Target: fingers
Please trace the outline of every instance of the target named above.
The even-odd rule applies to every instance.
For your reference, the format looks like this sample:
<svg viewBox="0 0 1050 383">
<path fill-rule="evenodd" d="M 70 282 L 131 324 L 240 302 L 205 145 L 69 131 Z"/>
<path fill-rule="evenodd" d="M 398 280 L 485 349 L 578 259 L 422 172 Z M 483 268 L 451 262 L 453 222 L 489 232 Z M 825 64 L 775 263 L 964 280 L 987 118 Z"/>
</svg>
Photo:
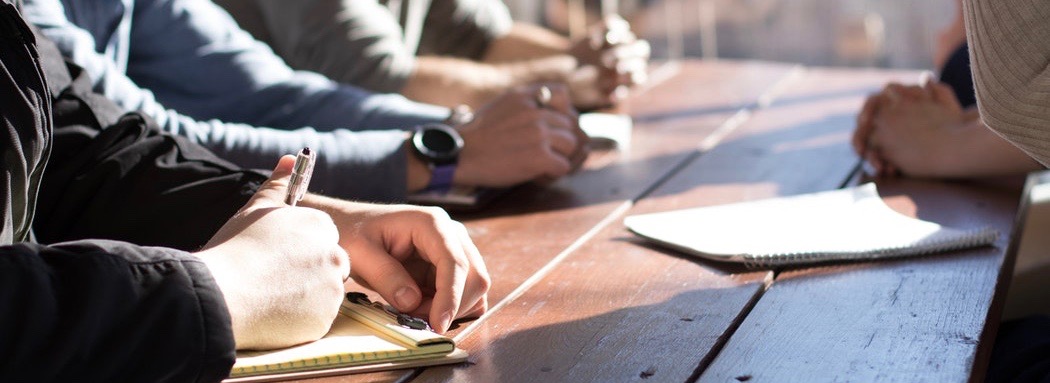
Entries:
<svg viewBox="0 0 1050 383">
<path fill-rule="evenodd" d="M 857 117 L 856 127 L 853 134 L 851 142 L 855 152 L 860 156 L 864 157 L 868 149 L 868 138 L 875 126 L 873 118 L 881 99 L 880 95 L 876 94 L 868 97 Z"/>
<path fill-rule="evenodd" d="M 435 282 L 437 290 L 434 295 L 434 300 L 430 306 L 430 325 L 439 333 L 445 332 L 459 313 L 464 290 L 466 290 L 466 278 L 468 270 L 468 265 L 449 253 L 449 249 L 442 247 L 435 249 L 423 250 L 431 260 L 435 262 L 436 272 Z"/>
<path fill-rule="evenodd" d="M 353 265 L 352 270 L 353 274 L 378 293 L 387 301 L 400 311 L 409 312 L 416 309 L 422 301 L 423 296 L 419 286 L 399 260 L 393 257 L 379 244 L 372 241 L 361 241 L 360 245 L 353 248 L 351 252 Z"/>
<path fill-rule="evenodd" d="M 336 269 L 341 282 L 342 281 L 345 288 L 345 284 L 350 278 L 352 269 L 350 259 L 348 253 L 340 247 L 337 244 L 333 249 L 332 261 L 336 264 Z M 338 236 L 336 236 L 336 240 L 338 240 Z"/>
<path fill-rule="evenodd" d="M 615 69 L 620 73 L 628 73 L 633 70 L 644 70 L 647 64 L 651 51 L 650 45 L 645 40 L 640 40 L 630 43 L 613 46 L 605 50 L 601 56 L 601 65 L 606 68 Z"/>
<path fill-rule="evenodd" d="M 490 283 L 487 270 L 477 250 L 463 226 L 457 222 L 449 222 L 444 230 L 434 231 L 438 236 L 420 241 L 420 253 L 435 265 L 435 293 L 431 304 L 429 317 L 431 325 L 439 332 L 446 332 L 454 319 L 483 313 L 487 308 L 487 293 Z"/>
<path fill-rule="evenodd" d="M 562 115 L 546 113 L 538 123 L 543 136 L 536 149 L 540 149 L 537 174 L 541 177 L 548 177 L 559 178 L 571 172 L 582 164 L 589 152 L 588 143 L 589 137 L 579 128 L 577 119 L 569 119 Z"/>
<path fill-rule="evenodd" d="M 881 178 L 894 177 L 898 176 L 901 172 L 895 163 L 890 158 L 884 150 L 881 144 L 887 138 L 881 137 L 880 130 L 875 130 L 869 136 L 867 140 L 867 150 L 864 156 L 865 160 L 874 168 L 874 175 Z"/>
<path fill-rule="evenodd" d="M 578 114 L 572 104 L 567 88 L 561 84 L 542 85 L 550 90 L 550 98 L 547 104 L 549 110 L 543 110 L 538 123 L 547 126 L 545 142 L 552 149 L 547 153 L 554 154 L 559 154 L 564 157 L 569 165 L 569 171 L 577 168 L 582 165 L 589 153 L 589 137 L 578 125 Z M 558 174 L 563 175 L 565 161 L 556 160 L 548 161 L 545 173 L 549 175 Z"/>
<path fill-rule="evenodd" d="M 547 84 L 538 84 L 527 88 L 527 94 L 532 95 L 539 95 L 544 87 L 549 91 L 550 97 L 546 105 L 537 105 L 542 109 L 548 109 L 556 111 L 570 117 L 574 117 L 578 116 L 577 110 L 573 107 L 571 98 L 568 89 L 564 84 L 558 83 L 551 83 Z"/>
<path fill-rule="evenodd" d="M 568 129 L 556 127 L 552 127 L 544 129 L 546 135 L 545 142 L 540 145 L 547 145 L 557 154 L 565 158 L 571 158 L 577 150 L 579 138 Z M 542 124 L 548 124 L 548 121 L 543 121 Z M 552 124 L 546 126 L 552 126 Z"/>
<path fill-rule="evenodd" d="M 611 13 L 604 16 L 602 22 L 596 29 L 600 31 L 600 35 L 592 36 L 597 42 L 592 42 L 592 46 L 616 45 L 634 41 L 637 37 L 631 32 L 629 22 L 616 13 Z"/>
<path fill-rule="evenodd" d="M 438 332 L 446 332 L 453 320 L 471 315 L 479 315 L 487 309 L 486 295 L 490 285 L 488 273 L 480 254 L 462 224 L 451 220 L 443 210 L 435 208 L 394 208 L 362 223 L 367 230 L 354 237 L 358 239 L 347 248 L 353 256 L 353 275 L 361 282 L 374 290 L 399 311 L 426 317 L 431 326 Z"/>
<path fill-rule="evenodd" d="M 555 153 L 551 147 L 541 148 L 542 151 L 541 156 L 536 163 L 537 168 L 536 175 L 533 180 L 546 178 L 551 179 L 556 179 L 568 175 L 573 169 L 573 164 L 570 157 L 563 156 L 559 153 Z"/>
<path fill-rule="evenodd" d="M 932 97 L 934 101 L 951 109 L 951 112 L 957 113 L 961 113 L 962 107 L 952 88 L 946 84 L 942 83 L 934 83 L 929 85 Z"/>
<path fill-rule="evenodd" d="M 873 175 L 877 176 L 881 176 L 884 172 L 887 166 L 887 165 L 880 152 L 877 147 L 871 147 L 866 153 L 864 158 L 867 163 L 871 165 L 874 171 Z"/>
<path fill-rule="evenodd" d="M 900 96 L 896 101 L 909 101 L 913 100 L 920 101 L 925 101 L 932 100 L 933 97 L 927 86 L 919 85 L 905 85 L 894 83 L 887 87 L 893 94 L 893 96 Z"/>
<path fill-rule="evenodd" d="M 457 223 L 459 227 L 458 231 L 463 247 L 464 252 L 467 256 L 471 266 L 473 278 L 468 278 L 463 298 L 461 300 L 461 308 L 460 313 L 457 318 L 482 315 L 488 308 L 487 293 L 491 285 L 491 281 L 487 268 L 479 251 L 469 236 L 469 234 L 463 225 Z M 461 309 L 464 307 L 468 308 L 465 310 Z"/>
</svg>

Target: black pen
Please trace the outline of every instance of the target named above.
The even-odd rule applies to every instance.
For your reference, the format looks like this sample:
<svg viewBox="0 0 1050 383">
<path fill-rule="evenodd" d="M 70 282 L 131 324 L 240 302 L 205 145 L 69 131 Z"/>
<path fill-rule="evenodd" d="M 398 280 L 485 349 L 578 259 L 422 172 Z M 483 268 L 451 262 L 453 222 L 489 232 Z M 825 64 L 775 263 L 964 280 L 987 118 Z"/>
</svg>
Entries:
<svg viewBox="0 0 1050 383">
<path fill-rule="evenodd" d="M 315 156 L 308 146 L 300 151 L 296 157 L 289 183 L 285 202 L 291 206 L 295 206 L 303 197 L 307 191 L 314 167 L 315 160 Z"/>
</svg>

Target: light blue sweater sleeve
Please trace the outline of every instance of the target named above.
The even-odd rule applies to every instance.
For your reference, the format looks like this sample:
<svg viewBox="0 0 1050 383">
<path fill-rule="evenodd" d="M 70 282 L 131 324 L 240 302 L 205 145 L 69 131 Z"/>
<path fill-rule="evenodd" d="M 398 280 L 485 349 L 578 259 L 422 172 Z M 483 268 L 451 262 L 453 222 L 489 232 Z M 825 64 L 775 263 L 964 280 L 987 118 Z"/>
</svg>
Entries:
<svg viewBox="0 0 1050 383">
<path fill-rule="evenodd" d="M 140 86 L 152 90 L 158 99 L 167 106 L 198 119 L 215 118 L 226 121 L 285 128 L 309 126 L 322 130 L 348 128 L 352 130 L 405 129 L 426 121 L 440 121 L 448 115 L 449 109 L 413 102 L 399 95 L 378 95 L 347 85 L 337 83 L 312 72 L 294 71 L 269 48 L 238 27 L 233 19 L 222 9 L 209 0 L 136 0 L 132 21 L 128 75 Z"/>
<path fill-rule="evenodd" d="M 197 0 L 103 1 L 61 3 L 57 0 L 27 0 L 24 15 L 56 43 L 63 52 L 94 78 L 96 89 L 128 111 L 137 110 L 155 119 L 165 131 L 190 138 L 243 167 L 271 168 L 279 155 L 293 153 L 305 146 L 315 147 L 320 155 L 311 189 L 333 196 L 378 201 L 402 200 L 405 192 L 406 162 L 402 147 L 406 133 L 398 130 L 426 122 L 441 120 L 448 114 L 447 109 L 415 103 L 398 96 L 376 95 L 334 83 L 312 73 L 291 71 L 263 45 L 252 40 L 210 2 Z M 365 127 L 396 129 L 361 132 Z M 158 99 L 175 108 L 167 109 Z"/>
</svg>

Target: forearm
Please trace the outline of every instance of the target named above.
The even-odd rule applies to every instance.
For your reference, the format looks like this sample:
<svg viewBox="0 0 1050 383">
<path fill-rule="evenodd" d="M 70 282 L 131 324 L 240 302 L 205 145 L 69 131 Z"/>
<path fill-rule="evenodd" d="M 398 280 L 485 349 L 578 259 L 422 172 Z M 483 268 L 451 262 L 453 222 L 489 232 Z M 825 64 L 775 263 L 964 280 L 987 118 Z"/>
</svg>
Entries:
<svg viewBox="0 0 1050 383">
<path fill-rule="evenodd" d="M 482 63 L 457 58 L 428 56 L 418 58 L 416 69 L 402 90 L 404 95 L 415 100 L 452 107 L 461 104 L 467 104 L 477 109 L 513 87 L 539 82 L 553 82 L 566 83 L 576 65 L 576 60 L 567 55 L 558 55 L 545 58 L 498 64 Z"/>
<path fill-rule="evenodd" d="M 310 126 L 320 130 L 340 128 L 354 130 L 405 129 L 425 121 L 438 121 L 448 114 L 448 109 L 411 102 L 398 95 L 376 95 L 351 86 L 339 84 L 315 73 L 294 71 L 267 47 L 239 28 L 222 9 L 207 1 L 167 0 L 170 4 L 151 7 L 139 4 L 134 16 L 136 24 L 131 43 L 138 59 L 129 61 L 128 72 L 141 85 L 152 90 L 159 101 L 167 106 L 196 119 L 211 119 L 288 129 Z M 186 12 L 175 14 L 168 7 L 186 7 Z"/>
<path fill-rule="evenodd" d="M 262 128 L 250 128 L 233 125 L 234 131 L 227 131 L 224 137 L 239 144 L 231 147 L 221 141 L 207 145 L 218 154 L 242 166 L 253 168 L 269 168 L 275 159 L 285 154 L 294 154 L 304 147 L 309 147 L 319 153 L 310 189 L 341 198 L 358 199 L 376 202 L 403 201 L 406 194 L 406 162 L 408 157 L 402 149 L 407 133 L 400 131 L 352 132 L 344 130 L 321 132 L 306 128 L 290 131 Z"/>
<path fill-rule="evenodd" d="M 1004 139 L 991 130 L 978 118 L 974 118 L 971 122 L 950 133 L 952 137 L 946 140 L 943 146 L 952 151 L 949 155 L 944 156 L 947 162 L 942 168 L 946 178 L 967 178 L 1022 174 L 1044 168 L 1040 164 L 1020 149 Z"/>
<path fill-rule="evenodd" d="M 538 26 L 522 23 L 515 23 L 509 33 L 495 40 L 490 44 L 483 57 L 483 62 L 496 63 L 533 59 L 566 54 L 572 46 L 569 39 L 547 29 Z"/>
<path fill-rule="evenodd" d="M 1044 21 L 1050 18 L 1050 3 L 1030 0 L 979 1 L 967 0 L 964 4 L 967 38 L 970 43 L 973 73 L 979 108 L 983 119 L 988 126 L 1043 164 L 1050 164 L 1050 84 L 1050 74 L 1046 63 L 1050 61 L 1050 50 L 1045 43 L 1050 37 L 1050 25 Z"/>
</svg>

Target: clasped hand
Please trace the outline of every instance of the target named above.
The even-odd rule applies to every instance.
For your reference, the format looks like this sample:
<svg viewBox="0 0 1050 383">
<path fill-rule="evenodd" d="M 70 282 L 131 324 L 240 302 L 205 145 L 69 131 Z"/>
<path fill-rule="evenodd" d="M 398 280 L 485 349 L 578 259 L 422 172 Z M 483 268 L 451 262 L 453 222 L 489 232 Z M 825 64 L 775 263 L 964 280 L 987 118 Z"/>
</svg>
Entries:
<svg viewBox="0 0 1050 383">
<path fill-rule="evenodd" d="M 570 53 L 577 59 L 578 67 L 569 80 L 575 105 L 587 108 L 598 108 L 614 105 L 625 97 L 628 88 L 644 83 L 647 79 L 647 66 L 650 55 L 650 46 L 647 41 L 638 39 L 630 29 L 629 23 L 618 15 L 608 15 L 599 23 L 590 28 L 587 36 L 574 41 Z"/>
<path fill-rule="evenodd" d="M 869 97 L 857 117 L 857 126 L 852 139 L 852 144 L 855 151 L 874 168 L 877 176 L 893 176 L 899 173 L 916 177 L 938 177 L 953 173 L 953 162 L 962 155 L 954 146 L 954 135 L 969 119 L 951 89 L 947 85 L 930 81 L 924 84 L 907 86 L 894 83 L 889 84 L 880 92 Z"/>
<path fill-rule="evenodd" d="M 579 126 L 578 115 L 572 105 L 565 86 L 549 83 L 546 87 L 550 92 L 550 100 L 543 106 L 538 100 L 542 85 L 523 86 L 513 89 L 478 110 L 473 121 L 458 128 L 465 142 L 454 178 L 455 184 L 494 187 L 505 187 L 532 181 L 548 181 L 567 175 L 580 167 L 589 154 L 589 139 Z"/>
</svg>

